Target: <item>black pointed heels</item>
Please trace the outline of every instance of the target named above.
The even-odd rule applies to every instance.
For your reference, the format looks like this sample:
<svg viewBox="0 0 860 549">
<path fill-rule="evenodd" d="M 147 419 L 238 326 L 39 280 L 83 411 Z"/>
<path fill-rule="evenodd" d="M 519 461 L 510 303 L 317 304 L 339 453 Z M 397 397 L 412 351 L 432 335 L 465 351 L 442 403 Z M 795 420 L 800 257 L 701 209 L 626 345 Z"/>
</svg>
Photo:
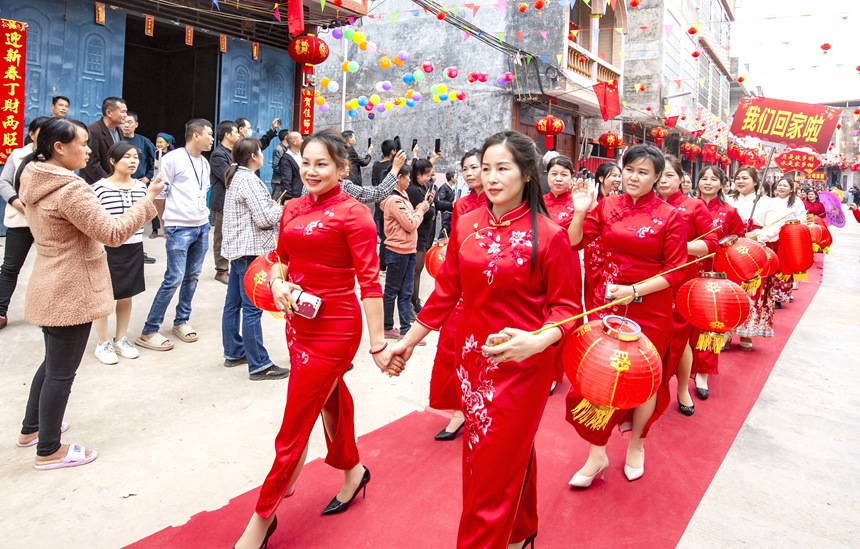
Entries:
<svg viewBox="0 0 860 549">
<path fill-rule="evenodd" d="M 336 496 L 331 501 L 322 512 L 322 515 L 333 515 L 346 512 L 349 508 L 352 502 L 360 492 L 363 492 L 363 497 L 366 497 L 366 485 L 370 482 L 371 476 L 368 468 L 364 466 L 364 473 L 360 483 L 350 499 L 346 502 L 339 501 Z"/>
<path fill-rule="evenodd" d="M 456 439 L 457 435 L 462 429 L 465 424 L 465 420 L 456 430 L 452 432 L 447 430 L 446 428 L 439 432 L 434 438 L 437 441 L 450 441 Z"/>
</svg>

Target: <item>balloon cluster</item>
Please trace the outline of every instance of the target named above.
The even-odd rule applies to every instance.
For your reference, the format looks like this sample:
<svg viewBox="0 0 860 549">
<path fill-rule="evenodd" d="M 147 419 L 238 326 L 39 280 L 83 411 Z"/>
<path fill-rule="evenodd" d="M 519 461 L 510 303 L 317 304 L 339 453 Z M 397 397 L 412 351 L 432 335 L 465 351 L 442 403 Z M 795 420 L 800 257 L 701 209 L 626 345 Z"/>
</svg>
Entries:
<svg viewBox="0 0 860 549">
<path fill-rule="evenodd" d="M 335 93 L 339 90 L 339 86 L 338 82 L 334 81 L 327 77 L 323 77 L 319 83 L 322 88 L 327 90 L 330 92 Z"/>
<path fill-rule="evenodd" d="M 447 86 L 443 84 L 439 84 L 431 86 L 430 91 L 433 97 L 433 101 L 439 103 L 439 102 L 465 100 L 466 96 L 465 92 L 461 91 L 455 91 L 449 90 Z"/>
<path fill-rule="evenodd" d="M 314 101 L 318 108 L 321 113 L 325 113 L 329 112 L 330 108 L 329 104 L 327 103 L 319 90 L 315 90 L 315 97 Z"/>
<path fill-rule="evenodd" d="M 505 72 L 505 73 L 497 77 L 496 81 L 499 86 L 503 86 L 508 83 L 510 83 L 513 79 L 513 74 L 510 72 Z"/>
<path fill-rule="evenodd" d="M 377 113 L 380 114 L 391 110 L 395 107 L 414 107 L 415 104 L 422 99 L 421 93 L 411 89 L 406 92 L 405 97 L 398 97 L 391 100 L 382 100 L 379 95 L 374 94 L 369 97 L 363 95 L 349 100 L 344 105 L 348 115 L 352 118 L 357 117 L 360 112 L 360 107 L 367 111 L 369 119 L 374 119 Z"/>
<path fill-rule="evenodd" d="M 488 81 L 488 74 L 486 73 L 471 72 L 468 76 L 468 81 L 471 83 L 475 83 L 476 81 L 484 83 Z"/>
</svg>

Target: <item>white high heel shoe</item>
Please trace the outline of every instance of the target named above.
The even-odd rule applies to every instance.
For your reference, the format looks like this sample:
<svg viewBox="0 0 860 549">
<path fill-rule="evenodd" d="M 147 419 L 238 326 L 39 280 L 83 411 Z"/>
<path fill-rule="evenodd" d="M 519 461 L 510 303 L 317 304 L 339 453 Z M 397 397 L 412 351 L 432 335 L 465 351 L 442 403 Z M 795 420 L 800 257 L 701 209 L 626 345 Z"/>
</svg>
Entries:
<svg viewBox="0 0 860 549">
<path fill-rule="evenodd" d="M 641 478 L 644 474 L 644 448 L 643 450 L 643 466 L 638 468 L 631 467 L 625 463 L 624 468 L 624 474 L 628 481 L 632 482 Z"/>
<path fill-rule="evenodd" d="M 586 488 L 590 487 L 594 479 L 597 475 L 601 475 L 601 479 L 605 479 L 605 474 L 602 474 L 609 465 L 608 457 L 601 467 L 592 476 L 588 476 L 578 473 L 580 472 L 575 473 L 569 483 L 570 486 L 576 488 Z"/>
</svg>

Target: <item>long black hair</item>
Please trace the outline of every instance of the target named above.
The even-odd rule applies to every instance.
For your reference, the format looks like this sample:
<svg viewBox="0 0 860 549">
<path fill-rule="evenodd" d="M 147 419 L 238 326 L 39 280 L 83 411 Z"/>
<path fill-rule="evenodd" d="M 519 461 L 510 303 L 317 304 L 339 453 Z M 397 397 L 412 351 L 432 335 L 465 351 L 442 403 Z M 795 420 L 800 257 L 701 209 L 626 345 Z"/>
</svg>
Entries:
<svg viewBox="0 0 860 549">
<path fill-rule="evenodd" d="M 129 151 L 133 149 L 136 151 L 136 147 L 129 141 L 120 141 L 112 144 L 108 151 L 108 162 L 110 166 L 110 171 L 107 175 L 112 175 L 114 172 L 116 163 L 120 161 L 125 155 Z"/>
<path fill-rule="evenodd" d="M 417 180 L 418 176 L 423 175 L 433 170 L 433 165 L 428 159 L 420 158 L 413 161 L 411 167 L 410 184 L 419 187 L 424 188 L 424 186 L 419 184 Z"/>
<path fill-rule="evenodd" d="M 514 131 L 508 130 L 494 134 L 484 142 L 481 151 L 481 159 L 485 157 L 486 151 L 493 146 L 500 145 L 506 148 L 511 154 L 525 181 L 521 198 L 529 204 L 530 216 L 532 231 L 532 238 L 531 267 L 535 267 L 537 261 L 538 245 L 538 228 L 537 215 L 549 216 L 543 197 L 539 167 L 540 159 L 535 143 L 527 135 Z"/>
<path fill-rule="evenodd" d="M 597 185 L 597 196 L 603 196 L 603 184 L 605 180 L 614 170 L 618 170 L 620 175 L 621 171 L 617 164 L 613 162 L 604 162 L 599 165 L 595 171 L 595 178 Z"/>
<path fill-rule="evenodd" d="M 231 154 L 233 162 L 225 174 L 225 188 L 229 188 L 235 174 L 239 166 L 247 167 L 253 155 L 258 151 L 262 151 L 262 145 L 259 139 L 251 137 L 249 138 L 240 139 L 233 147 Z"/>
<path fill-rule="evenodd" d="M 776 181 L 776 185 L 773 185 L 774 192 L 776 192 L 776 188 L 781 180 L 785 180 L 790 185 L 791 191 L 788 197 L 787 204 L 789 208 L 794 206 L 795 201 L 796 197 L 796 182 L 791 177 L 785 176 Z"/>
<path fill-rule="evenodd" d="M 20 187 L 20 176 L 27 164 L 35 160 L 42 162 L 49 160 L 54 157 L 54 148 L 56 143 L 67 144 L 72 143 L 77 136 L 78 129 L 82 129 L 87 133 L 87 127 L 82 121 L 61 117 L 52 117 L 41 127 L 34 152 L 24 157 L 15 175 L 13 185 L 17 193 Z"/>
</svg>

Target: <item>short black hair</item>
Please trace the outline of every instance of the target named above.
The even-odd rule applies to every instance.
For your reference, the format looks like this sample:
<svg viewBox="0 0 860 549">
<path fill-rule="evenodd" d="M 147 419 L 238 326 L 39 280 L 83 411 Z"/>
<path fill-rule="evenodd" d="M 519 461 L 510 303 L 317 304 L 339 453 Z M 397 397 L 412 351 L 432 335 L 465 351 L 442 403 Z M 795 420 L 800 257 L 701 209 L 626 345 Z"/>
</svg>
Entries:
<svg viewBox="0 0 860 549">
<path fill-rule="evenodd" d="M 278 132 L 277 136 L 279 141 L 283 141 L 289 133 L 290 131 L 286 129 L 283 129 Z"/>
<path fill-rule="evenodd" d="M 227 133 L 230 133 L 233 129 L 237 129 L 237 126 L 235 122 L 230 120 L 226 120 L 219 123 L 216 129 L 216 140 L 219 144 L 223 140 Z"/>
<path fill-rule="evenodd" d="M 383 157 L 387 157 L 391 155 L 395 148 L 395 141 L 388 139 L 382 142 L 381 146 L 381 150 Z"/>
<path fill-rule="evenodd" d="M 193 137 L 194 133 L 202 133 L 203 129 L 207 127 L 211 129 L 213 125 L 208 120 L 200 118 L 196 118 L 188 121 L 185 126 L 185 140 L 186 142 L 190 141 Z"/>
<path fill-rule="evenodd" d="M 445 175 L 446 179 L 446 181 L 450 181 L 456 177 L 456 173 L 453 171 L 446 171 Z"/>
<path fill-rule="evenodd" d="M 623 156 L 623 163 L 625 166 L 635 161 L 645 159 L 651 161 L 656 174 L 659 175 L 664 171 L 666 163 L 665 158 L 661 150 L 652 145 L 642 144 L 631 146 Z"/>
<path fill-rule="evenodd" d="M 27 130 L 28 134 L 32 134 L 41 129 L 44 124 L 52 117 L 42 116 L 38 116 L 33 119 L 30 123 Z"/>
<path fill-rule="evenodd" d="M 354 132 L 350 130 L 347 130 L 342 132 L 342 136 L 345 141 L 346 141 L 355 136 Z"/>
<path fill-rule="evenodd" d="M 137 113 L 133 111 L 127 111 L 126 116 L 134 118 L 134 119 L 136 123 L 139 119 Z"/>
<path fill-rule="evenodd" d="M 63 100 L 70 104 L 70 101 L 68 97 L 59 95 L 52 98 L 52 105 L 56 105 L 58 101 Z"/>
<path fill-rule="evenodd" d="M 119 97 L 112 96 L 104 99 L 102 104 L 101 111 L 104 116 L 108 110 L 116 110 L 118 103 L 127 104 L 127 103 L 124 99 Z"/>
<path fill-rule="evenodd" d="M 246 122 L 250 127 L 251 124 L 249 119 L 242 117 L 240 117 L 235 120 L 236 127 L 240 129 L 245 126 Z"/>
</svg>

